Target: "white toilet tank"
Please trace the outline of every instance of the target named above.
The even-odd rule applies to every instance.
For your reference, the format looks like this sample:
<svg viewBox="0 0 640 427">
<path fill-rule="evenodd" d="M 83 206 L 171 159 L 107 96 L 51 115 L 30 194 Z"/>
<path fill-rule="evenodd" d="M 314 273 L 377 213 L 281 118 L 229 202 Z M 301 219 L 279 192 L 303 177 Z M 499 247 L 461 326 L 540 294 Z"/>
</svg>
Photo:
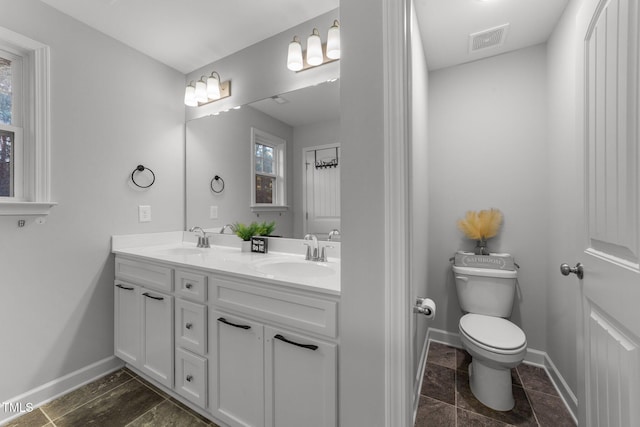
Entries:
<svg viewBox="0 0 640 427">
<path fill-rule="evenodd" d="M 508 318 L 511 314 L 515 295 L 517 272 L 512 270 L 504 270 L 454 266 L 453 269 L 458 297 L 461 309 L 466 312 Z"/>
</svg>

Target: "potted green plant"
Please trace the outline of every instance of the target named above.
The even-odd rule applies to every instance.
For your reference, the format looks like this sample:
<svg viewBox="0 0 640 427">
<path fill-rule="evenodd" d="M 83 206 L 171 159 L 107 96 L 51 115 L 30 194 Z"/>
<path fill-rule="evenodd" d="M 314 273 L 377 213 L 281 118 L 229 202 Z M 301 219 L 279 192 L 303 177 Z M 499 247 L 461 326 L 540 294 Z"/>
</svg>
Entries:
<svg viewBox="0 0 640 427">
<path fill-rule="evenodd" d="M 248 225 L 243 223 L 237 222 L 234 224 L 235 230 L 235 234 L 243 241 L 241 245 L 241 249 L 244 253 L 250 251 L 250 241 L 253 236 L 257 234 L 258 229 L 258 225 L 255 221 Z"/>
<path fill-rule="evenodd" d="M 275 229 L 276 224 L 275 221 L 268 223 L 265 221 L 260 224 L 257 225 L 257 235 L 262 236 L 269 236 Z"/>
</svg>

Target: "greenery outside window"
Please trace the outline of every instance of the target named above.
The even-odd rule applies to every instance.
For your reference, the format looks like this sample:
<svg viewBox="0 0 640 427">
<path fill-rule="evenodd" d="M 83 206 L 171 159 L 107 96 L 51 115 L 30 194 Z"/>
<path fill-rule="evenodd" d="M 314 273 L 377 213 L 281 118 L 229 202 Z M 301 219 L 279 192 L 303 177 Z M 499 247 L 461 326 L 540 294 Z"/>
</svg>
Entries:
<svg viewBox="0 0 640 427">
<path fill-rule="evenodd" d="M 252 211 L 269 210 L 286 210 L 286 185 L 285 181 L 286 141 L 283 139 L 252 127 L 251 132 L 251 205 Z"/>
</svg>

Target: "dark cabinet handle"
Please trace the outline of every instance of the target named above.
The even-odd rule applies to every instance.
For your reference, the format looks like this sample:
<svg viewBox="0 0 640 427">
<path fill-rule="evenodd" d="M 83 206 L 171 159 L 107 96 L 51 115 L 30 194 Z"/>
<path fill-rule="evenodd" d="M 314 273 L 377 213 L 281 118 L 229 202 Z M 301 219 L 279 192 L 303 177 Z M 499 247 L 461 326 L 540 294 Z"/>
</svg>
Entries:
<svg viewBox="0 0 640 427">
<path fill-rule="evenodd" d="M 192 289 L 193 285 L 190 283 L 186 283 L 185 287 L 188 289 Z"/>
<path fill-rule="evenodd" d="M 191 375 L 187 375 L 186 377 L 186 381 L 189 382 L 191 382 L 193 380 L 193 376 Z"/>
<path fill-rule="evenodd" d="M 225 318 L 221 317 L 217 319 L 218 321 L 223 323 L 234 327 L 243 329 L 247 330 L 251 328 L 251 326 L 247 325 L 245 325 L 235 324 L 226 320 Z"/>
<path fill-rule="evenodd" d="M 143 295 L 149 298 L 162 301 L 163 300 L 165 299 L 162 297 L 158 297 L 151 295 L 148 293 L 143 293 Z"/>
<path fill-rule="evenodd" d="M 117 284 L 116 286 L 122 289 L 131 291 L 135 289 L 133 287 L 129 287 L 121 285 L 122 284 Z"/>
<path fill-rule="evenodd" d="M 191 329 L 193 325 L 191 324 L 193 323 L 188 323 L 185 325 L 186 329 Z"/>
<path fill-rule="evenodd" d="M 286 343 L 294 345 L 300 347 L 312 350 L 314 351 L 318 349 L 318 345 L 308 344 L 301 344 L 287 339 L 283 336 L 279 334 L 278 334 L 273 337 Z"/>
</svg>

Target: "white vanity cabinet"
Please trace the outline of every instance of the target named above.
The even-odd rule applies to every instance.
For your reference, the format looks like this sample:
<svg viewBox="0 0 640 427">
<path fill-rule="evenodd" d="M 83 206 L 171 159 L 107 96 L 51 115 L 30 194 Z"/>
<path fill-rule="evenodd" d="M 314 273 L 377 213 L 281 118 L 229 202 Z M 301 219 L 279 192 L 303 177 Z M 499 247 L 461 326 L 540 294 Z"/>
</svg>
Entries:
<svg viewBox="0 0 640 427">
<path fill-rule="evenodd" d="M 174 378 L 173 363 L 173 338 L 171 331 L 173 324 L 173 296 L 153 290 L 142 288 L 141 293 L 141 341 L 142 345 L 140 369 L 151 377 L 167 387 L 172 387 Z"/>
<path fill-rule="evenodd" d="M 265 279 L 241 273 L 228 274 L 223 271 L 148 258 L 116 254 L 115 305 L 115 355 L 144 375 L 166 387 L 168 393 L 182 397 L 228 427 L 335 427 L 337 423 L 337 313 L 339 296 L 311 287 Z"/>
<path fill-rule="evenodd" d="M 173 296 L 166 292 L 172 290 L 172 270 L 164 266 L 120 258 L 116 258 L 115 303 L 114 322 L 115 338 L 114 343 L 115 355 L 145 373 L 158 382 L 168 387 L 173 387 L 174 372 L 173 361 Z"/>
<path fill-rule="evenodd" d="M 175 312 L 175 391 L 184 397 L 202 408 L 206 408 L 207 402 L 208 378 L 208 356 L 207 308 L 205 304 L 207 300 L 207 277 L 204 273 L 179 269 L 175 269 L 175 293 L 176 297 Z"/>
<path fill-rule="evenodd" d="M 337 357 L 336 328 L 337 300 L 295 292 L 287 292 L 258 284 L 211 276 L 212 307 L 210 312 L 211 356 L 210 391 L 210 411 L 217 417 L 233 426 L 300 427 L 332 427 L 337 425 Z"/>
</svg>

